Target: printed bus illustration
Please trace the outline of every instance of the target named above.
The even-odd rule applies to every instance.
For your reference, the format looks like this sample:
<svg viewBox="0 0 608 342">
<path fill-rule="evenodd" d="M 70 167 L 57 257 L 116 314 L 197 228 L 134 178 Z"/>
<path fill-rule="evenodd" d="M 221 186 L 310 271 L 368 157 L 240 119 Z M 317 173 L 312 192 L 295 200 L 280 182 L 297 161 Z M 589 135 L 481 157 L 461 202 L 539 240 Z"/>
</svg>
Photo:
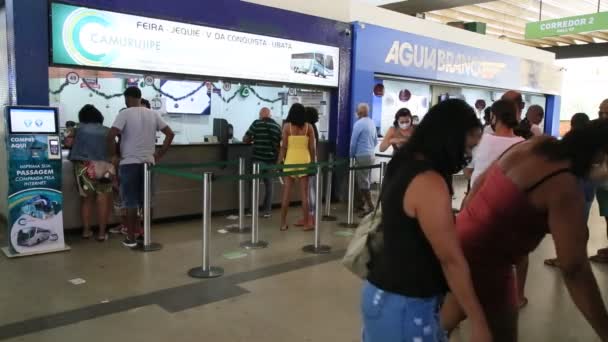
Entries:
<svg viewBox="0 0 608 342">
<path fill-rule="evenodd" d="M 309 53 L 304 53 L 292 54 L 291 63 L 291 69 L 296 73 L 311 74 L 317 77 L 321 77 L 325 78 L 334 76 L 334 63 L 333 56 L 321 53 L 311 52 Z"/>
</svg>

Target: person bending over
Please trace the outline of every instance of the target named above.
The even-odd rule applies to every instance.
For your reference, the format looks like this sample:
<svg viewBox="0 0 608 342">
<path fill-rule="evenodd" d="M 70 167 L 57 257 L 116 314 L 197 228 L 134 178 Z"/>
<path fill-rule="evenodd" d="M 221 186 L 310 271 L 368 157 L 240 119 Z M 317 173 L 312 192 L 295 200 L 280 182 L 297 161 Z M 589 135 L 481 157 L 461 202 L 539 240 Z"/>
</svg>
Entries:
<svg viewBox="0 0 608 342">
<path fill-rule="evenodd" d="M 596 121 L 581 129 L 571 131 L 561 141 L 551 137 L 539 137 L 514 146 L 495 162 L 474 185 L 456 221 L 458 235 L 470 266 L 473 282 L 496 341 L 512 342 L 517 340 L 519 294 L 513 267 L 517 264 L 538 246 L 547 233 L 552 234 L 560 267 L 567 287 L 574 302 L 603 342 L 608 342 L 608 315 L 587 256 L 588 229 L 585 220 L 585 200 L 579 185 L 579 179 L 598 181 L 608 180 L 608 121 Z M 442 310 L 442 323 L 447 330 L 452 330 L 465 316 L 455 296 L 449 296 Z"/>
</svg>

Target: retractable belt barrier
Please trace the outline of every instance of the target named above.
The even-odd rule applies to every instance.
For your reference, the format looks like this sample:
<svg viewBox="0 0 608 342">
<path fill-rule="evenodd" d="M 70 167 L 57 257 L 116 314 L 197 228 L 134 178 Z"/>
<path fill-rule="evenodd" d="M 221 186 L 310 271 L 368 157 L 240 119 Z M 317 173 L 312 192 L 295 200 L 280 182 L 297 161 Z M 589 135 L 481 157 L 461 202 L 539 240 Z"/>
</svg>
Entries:
<svg viewBox="0 0 608 342">
<path fill-rule="evenodd" d="M 258 219 L 259 213 L 259 189 L 260 179 L 308 175 L 317 175 L 315 186 L 316 190 L 315 231 L 313 244 L 302 247 L 303 251 L 316 254 L 330 253 L 332 247 L 321 244 L 320 223 L 321 219 L 329 221 L 336 219 L 331 216 L 331 194 L 332 172 L 337 169 L 348 169 L 349 176 L 348 226 L 355 226 L 353 218 L 354 179 L 356 170 L 381 169 L 380 184 L 384 176 L 385 163 L 374 165 L 367 165 L 357 166 L 354 158 L 350 160 L 335 160 L 331 154 L 329 161 L 305 164 L 280 164 L 274 165 L 254 163 L 251 175 L 246 173 L 244 157 L 234 161 L 194 164 L 163 164 L 154 166 L 146 164 L 145 188 L 144 199 L 144 245 L 142 250 L 159 250 L 161 245 L 152 243 L 150 234 L 151 182 L 152 172 L 183 178 L 203 183 L 202 234 L 202 266 L 191 269 L 187 274 L 196 278 L 211 278 L 223 275 L 223 269 L 210 265 L 209 243 L 212 207 L 211 200 L 212 182 L 239 182 L 239 223 L 237 228 L 228 231 L 235 233 L 251 233 L 251 239 L 241 244 L 242 248 L 253 249 L 259 249 L 268 247 L 268 242 L 260 240 Z M 244 189 L 246 181 L 252 181 L 252 218 L 251 227 L 246 227 L 244 223 L 245 200 Z M 238 165 L 238 175 L 214 175 L 208 169 Z M 323 170 L 326 172 L 327 182 L 326 192 L 325 215 L 321 214 Z M 188 171 L 184 169 L 206 169 L 199 173 Z"/>
<path fill-rule="evenodd" d="M 386 167 L 385 161 L 379 164 L 371 165 L 365 165 L 357 166 L 356 158 L 351 158 L 349 162 L 348 189 L 348 198 L 347 217 L 347 221 L 339 224 L 342 226 L 348 228 L 355 228 L 359 225 L 354 220 L 354 201 L 355 183 L 356 171 L 363 170 L 380 169 L 379 184 L 381 190 Z"/>
</svg>

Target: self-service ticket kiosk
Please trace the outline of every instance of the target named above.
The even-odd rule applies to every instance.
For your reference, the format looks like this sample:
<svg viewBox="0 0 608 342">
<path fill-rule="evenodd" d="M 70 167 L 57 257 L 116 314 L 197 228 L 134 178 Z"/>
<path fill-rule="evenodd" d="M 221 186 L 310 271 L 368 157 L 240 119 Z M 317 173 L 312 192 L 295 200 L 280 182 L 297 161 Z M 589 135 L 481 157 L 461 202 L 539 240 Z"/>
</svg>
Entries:
<svg viewBox="0 0 608 342">
<path fill-rule="evenodd" d="M 52 252 L 63 251 L 69 249 L 64 243 L 62 207 L 63 201 L 61 186 L 61 149 L 59 133 L 57 108 L 48 107 L 10 106 L 5 109 L 5 115 L 7 131 L 6 144 L 8 159 L 8 247 L 3 249 L 7 256 L 13 257 Z"/>
</svg>

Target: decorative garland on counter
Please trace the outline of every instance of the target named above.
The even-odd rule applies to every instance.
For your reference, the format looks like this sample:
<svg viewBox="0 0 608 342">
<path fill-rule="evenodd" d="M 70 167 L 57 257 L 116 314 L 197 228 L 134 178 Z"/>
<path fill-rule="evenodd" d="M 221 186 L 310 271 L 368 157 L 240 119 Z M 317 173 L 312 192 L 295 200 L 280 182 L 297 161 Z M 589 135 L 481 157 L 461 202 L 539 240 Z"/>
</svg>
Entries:
<svg viewBox="0 0 608 342">
<path fill-rule="evenodd" d="M 159 88 L 154 84 L 151 85 L 154 90 L 158 93 L 162 95 L 171 99 L 176 102 L 180 101 L 192 96 L 198 92 L 204 87 L 205 87 L 205 83 L 201 83 L 201 85 L 200 86 L 189 93 L 185 95 L 180 97 L 176 97 L 163 91 L 163 90 Z"/>
<path fill-rule="evenodd" d="M 61 93 L 64 89 L 64 88 L 70 84 L 66 79 L 63 84 L 61 84 L 57 91 L 49 90 L 52 95 L 57 95 Z"/>
<path fill-rule="evenodd" d="M 250 92 L 261 101 L 269 103 L 275 103 L 284 99 L 281 97 L 274 99 L 265 98 L 258 94 L 254 88 L 248 85 L 241 85 L 239 89 L 234 92 L 229 98 L 225 98 L 221 93 L 221 89 L 214 84 L 212 84 L 214 90 L 220 90 L 218 94 L 224 103 L 231 103 L 239 94 L 244 98 L 248 96 Z M 178 97 L 165 92 L 154 84 L 151 85 L 154 90 L 158 93 L 177 102 L 190 97 L 194 95 L 206 86 L 206 82 L 202 82 L 200 86 L 189 93 L 185 95 Z M 83 78 L 82 83 L 92 92 L 97 95 L 102 97 L 107 100 L 123 96 L 123 93 L 107 94 L 94 88 Z M 50 94 L 55 95 L 61 94 L 67 86 L 76 83 L 70 82 L 66 77 L 66 79 L 57 90 L 53 90 L 49 89 Z"/>
</svg>

